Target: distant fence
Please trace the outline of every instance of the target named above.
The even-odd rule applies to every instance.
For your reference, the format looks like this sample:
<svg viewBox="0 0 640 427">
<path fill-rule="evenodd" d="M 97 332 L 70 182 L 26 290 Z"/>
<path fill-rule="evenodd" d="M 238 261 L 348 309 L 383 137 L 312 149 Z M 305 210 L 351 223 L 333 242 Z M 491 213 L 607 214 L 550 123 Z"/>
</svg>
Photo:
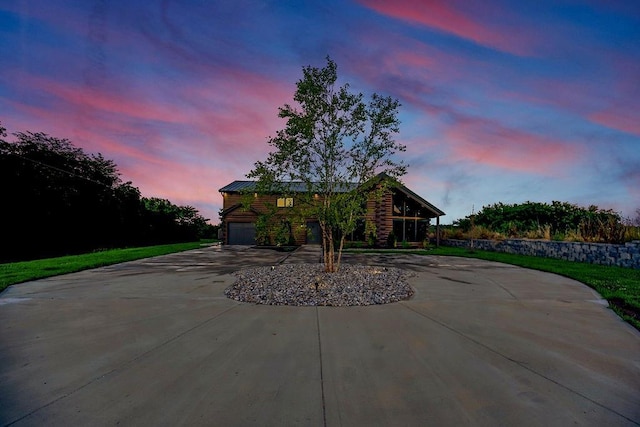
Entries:
<svg viewBox="0 0 640 427">
<path fill-rule="evenodd" d="M 640 269 L 640 241 L 635 241 L 624 244 L 612 244 L 533 240 L 516 239 L 494 240 L 477 239 L 473 241 L 473 248 L 483 250 L 533 256 L 553 258 L 565 260 L 612 266 Z M 445 239 L 441 241 L 441 245 L 459 247 L 470 247 L 470 240 Z"/>
</svg>

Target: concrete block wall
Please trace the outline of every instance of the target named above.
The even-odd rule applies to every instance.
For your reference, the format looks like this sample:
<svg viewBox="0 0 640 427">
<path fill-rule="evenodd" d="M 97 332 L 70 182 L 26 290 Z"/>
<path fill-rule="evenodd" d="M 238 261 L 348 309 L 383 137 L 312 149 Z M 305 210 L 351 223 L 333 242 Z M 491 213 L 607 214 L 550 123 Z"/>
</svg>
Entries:
<svg viewBox="0 0 640 427">
<path fill-rule="evenodd" d="M 484 250 L 517 254 L 552 258 L 603 265 L 640 269 L 640 241 L 635 241 L 622 244 L 613 244 L 551 241 L 518 239 L 492 240 L 477 239 L 473 241 L 473 248 Z M 448 239 L 440 241 L 443 246 L 470 247 L 470 240 L 463 240 Z"/>
</svg>

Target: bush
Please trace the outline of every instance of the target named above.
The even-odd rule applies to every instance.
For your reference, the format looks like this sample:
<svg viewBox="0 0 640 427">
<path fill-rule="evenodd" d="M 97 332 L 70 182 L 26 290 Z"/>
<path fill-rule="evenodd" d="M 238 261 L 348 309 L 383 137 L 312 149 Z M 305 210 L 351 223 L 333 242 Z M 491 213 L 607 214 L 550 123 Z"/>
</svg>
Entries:
<svg viewBox="0 0 640 427">
<path fill-rule="evenodd" d="M 630 240 L 628 229 L 623 223 L 620 215 L 612 210 L 604 210 L 592 205 L 586 208 L 571 204 L 555 201 L 550 204 L 529 202 L 511 205 L 500 203 L 484 207 L 477 213 L 457 221 L 449 238 L 461 238 L 460 233 L 454 230 L 458 228 L 464 232 L 468 238 L 489 239 L 497 239 L 506 236 L 511 238 L 552 239 L 560 240 L 563 236 L 571 240 L 575 240 L 610 243 L 620 243 Z"/>
<path fill-rule="evenodd" d="M 375 224 L 373 221 L 367 220 L 365 223 L 365 234 L 367 237 L 367 242 L 370 247 L 374 247 L 376 243 L 376 239 L 377 229 Z"/>
<path fill-rule="evenodd" d="M 551 240 L 551 228 L 549 224 L 542 226 L 540 226 L 535 230 L 528 231 L 524 233 L 523 237 L 530 239 L 538 239 Z"/>
<path fill-rule="evenodd" d="M 390 248 L 395 248 L 396 242 L 396 237 L 393 231 L 389 233 L 387 237 L 387 247 Z"/>
<path fill-rule="evenodd" d="M 640 240 L 640 226 L 625 226 L 625 235 L 624 240 L 627 241 Z"/>
<path fill-rule="evenodd" d="M 618 218 L 612 215 L 608 215 L 610 216 L 590 218 L 582 221 L 579 228 L 580 233 L 586 241 L 595 242 L 618 243 L 623 243 L 626 231 L 625 226 L 620 222 Z"/>
<path fill-rule="evenodd" d="M 274 240 L 276 246 L 283 246 L 296 244 L 292 234 L 291 228 L 291 224 L 287 221 L 283 221 L 276 227 Z"/>
</svg>

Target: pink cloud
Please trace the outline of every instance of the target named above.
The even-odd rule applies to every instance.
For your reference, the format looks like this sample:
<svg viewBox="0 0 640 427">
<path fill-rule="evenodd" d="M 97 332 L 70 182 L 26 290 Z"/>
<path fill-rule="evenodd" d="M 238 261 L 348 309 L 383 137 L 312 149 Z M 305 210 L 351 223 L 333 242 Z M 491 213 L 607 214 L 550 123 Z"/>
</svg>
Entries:
<svg viewBox="0 0 640 427">
<path fill-rule="evenodd" d="M 602 125 L 609 128 L 619 130 L 633 135 L 640 136 L 640 118 L 631 111 L 627 109 L 612 109 L 591 114 L 587 117 L 595 123 Z"/>
<path fill-rule="evenodd" d="M 488 69 L 488 65 L 481 60 L 456 54 L 396 33 L 383 29 L 368 32 L 366 27 L 360 29 L 354 36 L 357 44 L 377 47 L 361 51 L 361 60 L 347 63 L 350 74 L 357 76 L 358 80 L 364 81 L 376 92 L 380 92 L 398 98 L 404 106 L 402 109 L 413 107 L 431 115 L 446 113 L 453 108 L 464 108 L 475 107 L 470 99 L 461 97 L 469 87 L 475 92 L 493 89 L 485 76 L 495 74 L 495 70 Z"/>
<path fill-rule="evenodd" d="M 67 121 L 73 116 L 75 125 L 72 129 L 87 128 L 105 131 L 124 136 L 118 144 L 133 143 L 154 149 L 173 148 L 180 153 L 195 151 L 197 155 L 202 152 L 201 147 L 211 146 L 213 138 L 217 154 L 243 154 L 248 150 L 260 150 L 260 145 L 267 149 L 266 138 L 283 125 L 277 114 L 277 108 L 292 97 L 294 86 L 259 75 L 237 70 L 214 70 L 213 77 L 199 81 L 197 85 L 164 85 L 161 92 L 138 87 L 136 92 L 120 93 L 102 88 L 89 87 L 75 82 L 54 81 L 46 78 L 22 75 L 15 82 L 27 91 L 36 89 L 43 94 L 51 95 L 46 101 L 49 108 L 30 112 L 44 119 L 53 112 L 65 112 Z M 203 138 L 190 145 L 170 135 L 164 134 L 154 126 L 154 122 L 159 125 L 168 125 L 185 133 L 200 133 Z M 29 105 L 22 105 L 26 109 L 30 109 Z M 114 146 L 109 151 L 117 151 Z"/>
<path fill-rule="evenodd" d="M 201 163 L 181 161 L 168 153 L 152 152 L 127 144 L 115 135 L 122 134 L 134 135 L 138 130 L 123 122 L 103 122 L 99 119 L 88 117 L 85 121 L 83 127 L 76 127 L 64 111 L 20 105 L 16 105 L 16 109 L 31 118 L 27 124 L 19 120 L 10 124 L 12 128 L 19 126 L 19 130 L 43 131 L 53 136 L 70 139 L 74 145 L 82 147 L 87 153 L 103 153 L 106 158 L 114 160 L 118 166 L 123 181 L 132 181 L 134 186 L 139 188 L 143 196 L 167 198 L 175 204 L 196 206 L 203 216 L 211 219 L 214 224 L 218 221 L 217 211 L 222 203 L 217 189 L 236 179 L 242 179 L 246 165 L 239 165 L 231 158 L 221 155 L 215 146 L 210 153 L 201 145 L 194 144 L 194 141 L 182 141 L 191 149 L 195 149 Z"/>
<path fill-rule="evenodd" d="M 44 91 L 59 98 L 63 101 L 78 108 L 95 110 L 142 120 L 151 120 L 169 123 L 189 123 L 192 117 L 178 109 L 166 104 L 159 104 L 131 93 L 126 95 L 68 82 L 64 83 L 44 78 L 30 77 L 25 83 L 40 90 Z"/>
<path fill-rule="evenodd" d="M 30 118 L 28 125 L 17 123 L 17 125 L 25 128 L 19 130 L 41 131 L 58 138 L 67 138 L 75 145 L 80 146 L 88 153 L 103 153 L 108 158 L 113 158 L 128 162 L 140 161 L 153 164 L 157 167 L 164 166 L 162 158 L 155 155 L 149 150 L 140 149 L 121 140 L 117 135 L 137 135 L 142 138 L 139 130 L 123 121 L 103 120 L 91 115 L 84 116 L 81 127 L 70 115 L 68 111 L 58 108 L 44 108 L 14 103 L 15 109 L 23 113 Z"/>
<path fill-rule="evenodd" d="M 478 19 L 476 14 L 471 12 L 468 2 L 458 6 L 450 1 L 436 0 L 427 1 L 415 0 L 400 0 L 391 2 L 383 0 L 357 0 L 363 5 L 381 14 L 408 22 L 426 26 L 482 45 L 518 55 L 530 55 L 533 47 L 533 36 L 520 25 L 517 32 L 511 32 L 502 25 L 481 23 Z M 514 19 L 505 10 L 491 10 L 495 21 L 508 22 L 506 18 Z"/>
<path fill-rule="evenodd" d="M 592 85 L 579 81 L 564 82 L 560 81 L 540 80 L 530 82 L 531 87 L 536 89 L 530 92 L 499 91 L 494 94 L 504 99 L 524 103 L 529 103 L 547 106 L 552 106 L 576 115 L 587 121 L 602 126 L 637 136 L 640 136 L 640 118 L 637 113 L 639 107 L 637 98 L 630 96 L 631 92 L 615 94 L 616 90 L 604 84 L 598 85 Z"/>
<path fill-rule="evenodd" d="M 613 77 L 606 88 L 607 94 L 602 98 L 598 108 L 587 116 L 590 120 L 601 125 L 635 135 L 640 137 L 640 82 L 638 76 L 640 76 L 640 57 L 616 52 L 608 52 L 606 55 L 607 63 L 611 65 L 611 70 Z"/>
<path fill-rule="evenodd" d="M 240 70 L 227 70 L 222 72 L 218 71 L 212 78 L 203 79 L 199 85 L 186 88 L 184 94 L 200 113 L 195 121 L 198 128 L 202 133 L 221 136 L 221 143 L 229 147 L 238 154 L 246 155 L 247 150 L 265 153 L 267 148 L 266 139 L 284 125 L 283 121 L 277 117 L 279 107 L 287 102 L 291 102 L 295 88 L 293 84 L 281 82 L 261 75 Z"/>
<path fill-rule="evenodd" d="M 379 39 L 384 47 L 388 35 L 393 40 L 389 43 L 402 47 L 387 50 L 376 69 L 370 69 L 354 64 L 358 74 L 378 88 L 383 88 L 413 107 L 427 114 L 433 120 L 419 125 L 442 136 L 430 136 L 428 141 L 412 140 L 409 146 L 409 154 L 415 150 L 414 159 L 424 158 L 424 152 L 433 151 L 430 140 L 437 140 L 441 151 L 448 152 L 448 157 L 438 156 L 429 160 L 441 168 L 457 162 L 471 162 L 502 170 L 554 176 L 562 166 L 583 158 L 583 153 L 574 142 L 526 131 L 506 125 L 497 120 L 472 116 L 462 112 L 468 109 L 475 111 L 479 108 L 472 99 L 460 98 L 455 85 L 462 81 L 480 91 L 488 89 L 486 79 L 468 73 L 469 68 L 475 70 L 485 65 L 468 58 L 457 57 L 416 41 L 391 34 L 385 34 Z"/>
<path fill-rule="evenodd" d="M 217 208 L 221 203 L 217 189 L 236 179 L 243 179 L 256 161 L 265 157 L 269 149 L 265 140 L 284 124 L 277 116 L 277 108 L 291 99 L 295 86 L 291 83 L 282 83 L 264 76 L 231 69 L 219 70 L 207 79 L 203 79 L 195 86 L 173 86 L 162 91 L 165 98 L 143 93 L 144 87 L 139 88 L 139 93 L 119 93 L 75 83 L 67 83 L 22 74 L 15 80 L 25 94 L 34 89 L 40 93 L 37 104 L 9 101 L 17 113 L 15 122 L 2 122 L 12 128 L 19 125 L 21 130 L 43 131 L 57 137 L 67 138 L 90 154 L 100 152 L 107 158 L 115 161 L 125 182 L 131 180 L 143 195 L 167 198 L 175 203 L 195 205 L 206 216 L 217 222 Z M 21 122 L 19 117 L 30 117 L 28 124 Z"/>
<path fill-rule="evenodd" d="M 470 88 L 477 92 L 490 91 L 491 97 L 504 101 L 527 105 L 532 104 L 556 107 L 593 123 L 635 135 L 640 135 L 640 121 L 636 113 L 640 107 L 640 88 L 637 77 L 640 73 L 637 59 L 627 54 L 622 55 L 617 52 L 596 52 L 592 55 L 602 57 L 601 63 L 607 68 L 598 74 L 587 73 L 583 76 L 574 76 L 570 79 L 560 76 L 554 78 L 522 75 L 510 72 L 483 61 L 442 51 L 413 39 L 382 30 L 384 33 L 360 32 L 361 42 L 369 46 L 379 46 L 380 51 L 373 51 L 369 60 L 353 64 L 357 74 L 374 86 L 390 92 L 404 103 L 412 105 L 429 114 L 457 115 L 456 109 L 478 108 L 473 99 L 459 97 Z M 377 67 L 367 67 L 365 63 L 377 63 Z M 555 108 L 547 114 L 559 114 Z M 504 79 L 511 84 L 500 84 Z"/>
<path fill-rule="evenodd" d="M 459 121 L 444 131 L 444 138 L 451 148 L 452 158 L 516 172 L 525 172 L 552 176 L 556 174 L 558 169 L 564 165 L 572 163 L 581 158 L 583 154 L 579 148 L 566 141 L 558 140 L 516 129 L 506 127 L 494 121 L 486 119 L 466 118 Z"/>
</svg>

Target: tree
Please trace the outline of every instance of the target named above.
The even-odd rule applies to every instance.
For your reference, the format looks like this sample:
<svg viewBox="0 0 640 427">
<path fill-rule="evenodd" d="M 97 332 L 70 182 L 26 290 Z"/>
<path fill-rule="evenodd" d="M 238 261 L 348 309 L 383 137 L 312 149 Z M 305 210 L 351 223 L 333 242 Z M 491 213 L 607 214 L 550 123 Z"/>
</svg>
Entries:
<svg viewBox="0 0 640 427">
<path fill-rule="evenodd" d="M 4 259 L 51 255 L 70 253 L 109 246 L 121 227 L 120 205 L 116 197 L 122 184 L 115 164 L 99 155 L 88 155 L 65 139 L 56 138 L 43 133 L 19 132 L 14 134 L 17 140 L 10 142 L 0 139 L 0 179 L 3 183 L 3 199 L 7 207 L 0 212 L 0 222 L 3 228 L 9 227 L 21 233 L 11 233 L 11 240 L 7 239 L 0 255 Z"/>
<path fill-rule="evenodd" d="M 402 161 L 395 161 L 393 157 L 397 152 L 405 151 L 406 147 L 396 142 L 393 136 L 399 132 L 398 109 L 400 105 L 397 100 L 374 93 L 368 102 L 364 103 L 362 93 L 351 93 L 348 84 L 337 87 L 337 64 L 328 57 L 325 68 L 303 67 L 303 78 L 297 82 L 294 96 L 295 106 L 287 104 L 279 108 L 279 117 L 287 120 L 285 128 L 278 131 L 268 142 L 274 149 L 265 161 L 258 161 L 247 177 L 258 179 L 257 191 L 261 193 L 278 193 L 296 197 L 295 212 L 299 218 L 317 217 L 321 228 L 325 268 L 328 273 L 338 271 L 345 237 L 355 229 L 357 222 L 366 212 L 366 198 L 384 191 L 384 182 L 379 182 L 377 187 L 363 191 L 364 185 L 382 171 L 392 178 L 398 178 L 407 171 Z"/>
<path fill-rule="evenodd" d="M 141 199 L 144 207 L 145 223 L 147 230 L 147 234 L 146 238 L 150 241 L 157 242 L 192 241 L 212 233 L 207 222 L 209 220 L 201 216 L 197 209 L 191 206 L 179 206 L 174 204 L 168 200 L 155 197 Z"/>
<path fill-rule="evenodd" d="M 0 177 L 3 207 L 0 211 L 0 233 L 3 239 L 0 248 L 0 262 L 76 253 L 111 247 L 193 240 L 205 235 L 211 236 L 214 230 L 194 207 L 188 206 L 176 206 L 163 199 L 142 199 L 140 191 L 129 182 L 122 183 L 116 164 L 100 155 L 87 154 L 68 140 L 53 137 L 43 133 L 21 132 L 13 134 L 17 139 L 10 142 L 6 141 L 7 131 L 0 123 Z"/>
</svg>

